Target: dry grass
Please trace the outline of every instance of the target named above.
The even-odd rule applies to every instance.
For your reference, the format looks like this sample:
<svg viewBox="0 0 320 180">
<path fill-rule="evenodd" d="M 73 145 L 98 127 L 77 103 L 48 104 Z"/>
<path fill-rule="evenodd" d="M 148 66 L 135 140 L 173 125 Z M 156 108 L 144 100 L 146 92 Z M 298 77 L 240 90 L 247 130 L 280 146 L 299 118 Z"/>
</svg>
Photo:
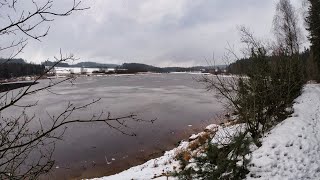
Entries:
<svg viewBox="0 0 320 180">
<path fill-rule="evenodd" d="M 177 151 L 175 156 L 177 160 L 178 159 L 181 158 L 185 161 L 187 162 L 192 158 L 196 156 L 197 156 L 198 152 L 202 152 L 205 150 L 206 144 L 211 138 L 212 137 L 211 133 L 207 132 L 202 132 L 204 133 L 199 134 L 198 138 L 190 142 L 189 142 L 187 149 Z"/>
<path fill-rule="evenodd" d="M 197 148 L 201 146 L 201 144 L 200 144 L 198 139 L 195 140 L 189 143 L 188 149 L 190 149 L 192 151 L 196 150 Z"/>
<path fill-rule="evenodd" d="M 202 145 L 204 144 L 211 138 L 210 133 L 206 132 L 205 132 L 201 134 L 198 138 L 199 143 Z"/>
<path fill-rule="evenodd" d="M 182 158 L 186 161 L 188 162 L 191 158 L 191 155 L 189 151 L 184 151 L 182 154 Z"/>
<path fill-rule="evenodd" d="M 178 159 L 183 158 L 181 159 L 187 162 L 192 158 L 190 151 L 186 150 L 180 150 L 176 152 L 175 158 Z"/>
</svg>

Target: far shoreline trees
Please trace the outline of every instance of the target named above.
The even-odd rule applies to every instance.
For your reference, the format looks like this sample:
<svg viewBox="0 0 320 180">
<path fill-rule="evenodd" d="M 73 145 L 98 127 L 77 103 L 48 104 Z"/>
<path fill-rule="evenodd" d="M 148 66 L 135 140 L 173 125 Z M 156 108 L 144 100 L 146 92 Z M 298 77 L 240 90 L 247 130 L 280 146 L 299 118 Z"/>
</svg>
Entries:
<svg viewBox="0 0 320 180">
<path fill-rule="evenodd" d="M 36 76 L 40 75 L 45 71 L 45 67 L 42 65 L 27 63 L 22 59 L 13 59 L 6 63 L 7 59 L 1 59 L 0 57 L 0 83 L 1 81 L 1 80 L 10 79 L 25 76 Z"/>
</svg>

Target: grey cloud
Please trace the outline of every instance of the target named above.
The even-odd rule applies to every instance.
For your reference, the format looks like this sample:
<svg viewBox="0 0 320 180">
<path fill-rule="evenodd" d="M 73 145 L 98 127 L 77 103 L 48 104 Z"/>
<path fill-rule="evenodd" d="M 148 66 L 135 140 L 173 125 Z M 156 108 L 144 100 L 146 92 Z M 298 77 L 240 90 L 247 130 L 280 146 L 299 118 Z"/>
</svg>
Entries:
<svg viewBox="0 0 320 180">
<path fill-rule="evenodd" d="M 223 56 L 227 42 L 238 46 L 239 40 L 237 29 L 238 25 L 246 24 L 259 36 L 269 35 L 275 6 L 274 4 L 275 0 L 227 0 L 178 0 L 174 1 L 170 0 L 101 0 L 89 1 L 85 1 L 92 9 L 82 12 L 76 13 L 69 17 L 63 18 L 58 18 L 53 23 L 49 36 L 44 39 L 42 43 L 32 41 L 21 57 L 34 61 L 39 62 L 56 54 L 60 48 L 67 52 L 72 52 L 83 60 L 96 61 L 108 63 L 119 63 L 132 61 L 162 66 L 186 65 L 186 66 L 206 64 L 205 59 L 210 59 L 213 50 L 219 63 L 224 63 L 219 59 Z M 55 7 L 57 9 L 66 7 L 65 1 L 57 1 Z"/>
</svg>

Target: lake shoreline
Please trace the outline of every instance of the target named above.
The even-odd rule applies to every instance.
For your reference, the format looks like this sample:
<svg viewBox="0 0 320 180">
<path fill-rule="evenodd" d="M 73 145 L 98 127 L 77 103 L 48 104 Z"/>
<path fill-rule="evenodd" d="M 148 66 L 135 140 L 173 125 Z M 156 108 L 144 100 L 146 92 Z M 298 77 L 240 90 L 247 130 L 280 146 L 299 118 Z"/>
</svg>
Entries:
<svg viewBox="0 0 320 180">
<path fill-rule="evenodd" d="M 0 85 L 0 93 L 10 91 L 15 89 L 22 88 L 27 86 L 31 86 L 39 83 L 40 82 L 28 81 L 18 81 L 14 82 L 2 83 Z"/>
<path fill-rule="evenodd" d="M 175 133 L 174 139 L 167 139 L 167 141 L 163 141 L 163 146 L 159 147 L 140 147 L 144 151 L 134 152 L 129 154 L 118 162 L 117 157 L 115 161 L 109 160 L 113 165 L 111 166 L 106 163 L 88 163 L 92 165 L 90 166 L 84 167 L 76 169 L 64 169 L 60 167 L 54 169 L 52 174 L 56 174 L 54 176 L 50 176 L 50 179 L 73 179 L 71 180 L 78 179 L 86 179 L 102 177 L 107 176 L 114 175 L 121 172 L 136 166 L 143 164 L 149 160 L 161 157 L 165 152 L 170 150 L 178 146 L 180 142 L 188 140 L 192 134 L 197 134 L 203 132 L 205 127 L 212 124 L 221 124 L 220 120 L 212 120 L 205 123 L 200 123 L 197 126 L 193 125 L 192 127 L 187 127 L 182 131 Z"/>
</svg>

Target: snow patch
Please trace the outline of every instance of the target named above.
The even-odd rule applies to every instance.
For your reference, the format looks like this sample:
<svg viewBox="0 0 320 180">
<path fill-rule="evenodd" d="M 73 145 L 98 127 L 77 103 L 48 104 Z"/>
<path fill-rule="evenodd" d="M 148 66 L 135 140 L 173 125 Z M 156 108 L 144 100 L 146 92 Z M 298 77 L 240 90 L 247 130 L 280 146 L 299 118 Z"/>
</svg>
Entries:
<svg viewBox="0 0 320 180">
<path fill-rule="evenodd" d="M 293 108 L 294 112 L 291 117 L 288 118 L 284 121 L 276 126 L 267 136 L 262 139 L 262 146 L 253 152 L 249 176 L 248 174 L 247 179 L 320 179 L 320 84 L 307 84 L 304 89 L 302 95 L 296 99 Z"/>
</svg>

